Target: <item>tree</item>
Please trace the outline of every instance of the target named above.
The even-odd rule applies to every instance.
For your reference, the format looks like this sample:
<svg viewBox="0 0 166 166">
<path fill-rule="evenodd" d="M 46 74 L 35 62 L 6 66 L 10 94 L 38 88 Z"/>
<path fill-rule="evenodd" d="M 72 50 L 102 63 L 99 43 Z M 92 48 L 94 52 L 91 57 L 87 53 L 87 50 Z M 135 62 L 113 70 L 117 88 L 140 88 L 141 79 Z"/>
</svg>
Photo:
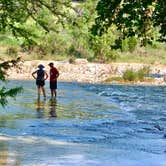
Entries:
<svg viewBox="0 0 166 166">
<path fill-rule="evenodd" d="M 7 98 L 10 97 L 14 97 L 19 93 L 22 91 L 22 87 L 18 87 L 10 89 L 5 88 L 5 86 L 4 86 L 0 88 L 0 105 L 5 106 L 7 103 Z M 18 63 L 20 60 L 20 58 L 15 59 L 17 60 L 12 60 L 1 63 L 0 64 L 0 79 L 2 82 L 6 82 L 6 80 L 5 76 L 7 75 L 6 71 L 10 68 L 12 67 L 16 67 Z"/>
<path fill-rule="evenodd" d="M 161 40 L 166 41 L 166 1 L 160 0 L 158 0 L 158 2 L 156 6 L 155 13 L 155 26 L 161 25 L 160 26 Z"/>
<path fill-rule="evenodd" d="M 55 23 L 61 22 L 63 25 L 64 18 L 67 18 L 68 8 L 71 8 L 70 1 L 68 0 L 17 0 L 10 0 L 8 1 L 0 0 L 0 31 L 11 31 L 13 35 L 17 37 L 19 36 L 23 37 L 30 42 L 32 42 L 32 36 L 34 36 L 33 32 L 28 30 L 24 24 L 31 20 L 33 21 L 40 26 L 47 32 L 51 30 L 50 26 L 50 22 L 48 22 L 44 19 L 43 18 L 43 14 L 42 16 L 43 11 L 49 11 L 46 13 L 51 15 L 55 18 L 51 21 L 57 22 Z"/>
<path fill-rule="evenodd" d="M 98 17 L 96 19 L 95 24 L 92 29 L 93 34 L 97 35 L 95 34 L 101 35 L 112 25 L 116 25 L 118 30 L 122 33 L 121 37 L 121 41 L 122 40 L 126 38 L 134 36 L 139 37 L 142 43 L 142 45 L 146 45 L 153 40 L 153 33 L 154 25 L 158 26 L 161 25 L 160 28 L 161 28 L 160 32 L 164 35 L 166 35 L 165 25 L 166 13 L 166 2 L 161 0 L 157 1 L 157 0 L 107 0 L 99 0 L 98 4 L 96 9 L 98 13 Z M 156 24 L 159 23 L 161 24 Z"/>
</svg>

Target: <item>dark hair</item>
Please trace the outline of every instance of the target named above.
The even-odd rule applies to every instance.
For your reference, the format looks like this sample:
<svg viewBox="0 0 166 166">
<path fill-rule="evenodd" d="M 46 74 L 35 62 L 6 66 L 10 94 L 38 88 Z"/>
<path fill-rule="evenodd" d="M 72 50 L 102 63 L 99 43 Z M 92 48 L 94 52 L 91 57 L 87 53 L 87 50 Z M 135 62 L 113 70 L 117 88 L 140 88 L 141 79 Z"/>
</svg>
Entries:
<svg viewBox="0 0 166 166">
<path fill-rule="evenodd" d="M 54 63 L 50 62 L 52 63 L 47 64 L 50 66 L 54 66 Z"/>
</svg>

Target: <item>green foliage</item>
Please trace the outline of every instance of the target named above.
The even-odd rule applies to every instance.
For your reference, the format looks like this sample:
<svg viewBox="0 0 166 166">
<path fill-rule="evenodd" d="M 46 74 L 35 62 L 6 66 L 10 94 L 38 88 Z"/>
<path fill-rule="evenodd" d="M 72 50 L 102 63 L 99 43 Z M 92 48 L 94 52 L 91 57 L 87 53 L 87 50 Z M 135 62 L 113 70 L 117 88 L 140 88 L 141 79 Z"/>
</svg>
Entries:
<svg viewBox="0 0 166 166">
<path fill-rule="evenodd" d="M 136 49 L 138 43 L 136 38 L 134 37 L 131 37 L 127 38 L 123 40 L 122 41 L 122 51 L 125 52 L 129 51 L 132 52 Z"/>
<path fill-rule="evenodd" d="M 95 17 L 96 17 L 96 13 L 95 9 L 97 1 L 89 0 L 79 4 L 75 7 L 75 13 L 72 15 L 70 23 L 66 25 L 67 29 L 67 33 L 69 34 L 69 38 L 68 43 L 70 43 L 70 45 L 68 48 L 67 54 L 69 54 L 69 56 L 74 56 L 77 58 L 85 58 L 89 59 L 89 58 L 93 57 L 93 51 L 91 48 L 91 33 L 89 30 L 91 27 Z"/>
<path fill-rule="evenodd" d="M 122 49 L 121 47 L 122 51 L 123 52 L 127 52 L 129 50 L 128 39 L 127 37 L 126 39 L 122 40 Z"/>
<path fill-rule="evenodd" d="M 120 39 L 122 40 L 126 38 L 134 36 L 139 38 L 140 41 L 142 46 L 145 46 L 150 43 L 154 40 L 154 30 L 155 26 L 159 29 L 161 29 L 157 32 L 159 32 L 163 35 L 162 38 L 166 35 L 166 26 L 165 22 L 166 8 L 166 2 L 161 0 L 157 1 L 151 0 L 146 1 L 144 0 L 135 0 L 137 1 L 129 0 L 99 0 L 96 8 L 98 16 L 95 21 L 95 24 L 92 29 L 92 33 L 95 35 L 100 35 L 107 31 L 107 29 L 111 26 L 116 24 L 117 28 L 121 33 Z"/>
<path fill-rule="evenodd" d="M 142 67 L 144 68 L 137 70 L 139 71 L 135 71 L 131 69 L 127 69 L 123 74 L 123 79 L 126 81 L 143 81 L 146 75 L 147 76 L 148 75 L 150 70 L 149 71 L 149 67 Z"/>
<path fill-rule="evenodd" d="M 117 57 L 118 56 L 117 51 L 113 50 L 111 47 L 111 45 L 114 45 L 116 38 L 115 30 L 114 28 L 116 27 L 112 27 L 108 29 L 107 33 L 102 34 L 104 35 L 98 36 L 93 36 L 92 39 L 92 48 L 94 52 L 95 56 L 95 59 L 99 61 L 100 62 L 105 62 L 111 60 L 115 60 Z"/>
<path fill-rule="evenodd" d="M 129 37 L 128 41 L 129 51 L 132 52 L 136 49 L 138 43 L 136 37 L 132 36 L 134 37 Z"/>
<path fill-rule="evenodd" d="M 8 89 L 3 86 L 3 87 L 0 88 L 0 103 L 3 107 L 4 106 L 7 104 L 7 98 L 10 97 L 14 97 L 23 90 L 22 87 L 17 87 L 12 89 Z M 0 63 L 0 79 L 3 83 L 4 82 L 6 81 L 5 76 L 7 75 L 6 71 L 11 67 L 17 66 L 17 64 L 20 60 L 20 58 L 17 58 L 19 59 L 3 62 L 4 63 Z"/>
<path fill-rule="evenodd" d="M 0 105 L 4 106 L 8 103 L 7 99 L 8 97 L 12 97 L 12 98 L 16 97 L 17 94 L 22 92 L 23 88 L 22 90 L 22 87 L 18 87 L 11 89 L 9 89 L 9 90 L 4 87 L 3 86 L 0 90 Z"/>
<path fill-rule="evenodd" d="M 148 67 L 143 67 L 143 68 L 137 71 L 137 74 L 138 80 L 143 81 L 145 76 L 148 76 L 150 71 L 150 68 Z"/>
<path fill-rule="evenodd" d="M 159 24 L 161 28 L 160 29 L 161 37 L 160 35 L 160 40 L 162 41 L 166 41 L 166 19 L 165 21 L 166 17 L 165 19 L 166 13 L 166 1 L 160 0 L 158 0 L 156 5 L 155 12 L 156 19 L 155 20 L 155 26 L 159 27 L 158 26 Z"/>
<path fill-rule="evenodd" d="M 137 72 L 132 71 L 134 70 L 128 69 L 123 73 L 123 79 L 126 81 L 135 81 L 137 78 Z"/>
<path fill-rule="evenodd" d="M 115 77 L 111 77 L 107 78 L 104 82 L 108 83 L 113 82 L 117 82 L 115 81 L 119 82 L 123 82 L 124 81 L 122 77 L 117 77 L 119 76 Z"/>
<path fill-rule="evenodd" d="M 48 33 L 51 29 L 52 30 L 50 26 L 51 22 L 50 21 L 46 19 L 46 14 L 42 15 L 44 11 L 48 13 L 51 17 L 52 15 L 52 19 L 51 21 L 54 22 L 63 24 L 65 17 L 67 20 L 68 14 L 68 12 L 66 12 L 66 9 L 71 8 L 70 1 L 68 0 L 62 0 L 64 1 L 58 0 L 50 0 L 52 1 L 46 0 L 35 1 L 27 0 L 14 0 L 10 1 L 2 1 L 0 2 L 1 6 L 0 19 L 0 31 L 10 31 L 12 32 L 14 36 L 19 37 L 19 36 L 24 37 L 27 41 L 31 43 L 34 42 L 32 38 L 36 35 L 29 29 L 28 29 L 23 25 L 27 25 L 28 21 L 31 19 L 40 26 Z"/>
</svg>

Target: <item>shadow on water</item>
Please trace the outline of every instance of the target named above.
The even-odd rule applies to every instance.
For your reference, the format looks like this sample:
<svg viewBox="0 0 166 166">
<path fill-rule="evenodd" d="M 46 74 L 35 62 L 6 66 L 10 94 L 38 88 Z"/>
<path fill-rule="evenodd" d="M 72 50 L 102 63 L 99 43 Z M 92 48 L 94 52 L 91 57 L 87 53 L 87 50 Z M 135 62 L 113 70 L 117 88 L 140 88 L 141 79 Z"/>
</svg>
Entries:
<svg viewBox="0 0 166 166">
<path fill-rule="evenodd" d="M 51 98 L 49 101 L 49 111 L 50 117 L 57 117 L 56 109 L 57 103 L 57 99 L 55 98 Z"/>
<path fill-rule="evenodd" d="M 44 116 L 45 109 L 46 101 L 47 100 L 43 100 L 37 99 L 36 104 L 36 105 L 37 118 L 43 118 Z"/>
<path fill-rule="evenodd" d="M 37 119 L 38 118 L 42 118 L 47 117 L 45 116 L 56 118 L 57 116 L 56 110 L 57 104 L 57 99 L 55 98 L 50 98 L 47 102 L 46 99 L 40 100 L 42 99 L 37 99 L 36 104 Z M 46 114 L 47 112 L 47 115 Z"/>
</svg>

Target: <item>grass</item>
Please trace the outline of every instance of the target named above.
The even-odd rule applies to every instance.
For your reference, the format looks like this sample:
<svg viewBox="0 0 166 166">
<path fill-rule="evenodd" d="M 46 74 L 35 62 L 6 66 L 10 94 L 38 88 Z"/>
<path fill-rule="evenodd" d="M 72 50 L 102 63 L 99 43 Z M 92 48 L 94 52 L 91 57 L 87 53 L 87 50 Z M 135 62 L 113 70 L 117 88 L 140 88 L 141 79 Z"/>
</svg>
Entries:
<svg viewBox="0 0 166 166">
<path fill-rule="evenodd" d="M 144 82 L 151 83 L 156 79 L 148 77 L 143 78 L 145 79 L 141 81 L 139 80 L 134 80 L 132 81 L 126 80 L 125 81 L 123 77 L 118 76 L 116 77 L 110 77 L 103 81 L 103 83 L 116 83 L 125 84 L 129 84 L 127 83 L 132 84 L 133 82 L 133 84 L 137 82 Z"/>
<path fill-rule="evenodd" d="M 148 47 L 144 48 L 139 48 L 132 53 L 128 52 L 124 53 L 120 53 L 118 58 L 117 58 L 116 62 L 124 62 L 135 63 L 133 62 L 137 63 L 154 64 L 161 64 L 166 65 L 166 44 L 159 44 L 161 45 L 157 48 Z"/>
</svg>

